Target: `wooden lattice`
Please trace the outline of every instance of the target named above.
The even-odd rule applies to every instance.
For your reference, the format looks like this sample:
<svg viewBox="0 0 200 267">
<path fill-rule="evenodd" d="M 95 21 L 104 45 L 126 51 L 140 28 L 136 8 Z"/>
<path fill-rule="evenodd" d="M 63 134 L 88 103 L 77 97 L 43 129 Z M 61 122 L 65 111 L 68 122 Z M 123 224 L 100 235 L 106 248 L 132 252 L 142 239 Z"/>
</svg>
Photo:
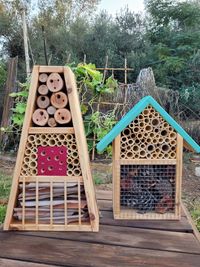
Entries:
<svg viewBox="0 0 200 267">
<path fill-rule="evenodd" d="M 98 231 L 99 223 L 99 218 L 92 178 L 90 169 L 87 145 L 84 134 L 84 130 L 75 80 L 74 76 L 69 68 L 65 67 L 52 67 L 35 66 L 33 70 L 30 90 L 25 118 L 19 148 L 12 186 L 4 227 L 5 230 L 13 229 L 22 230 L 44 230 L 67 231 Z"/>
</svg>

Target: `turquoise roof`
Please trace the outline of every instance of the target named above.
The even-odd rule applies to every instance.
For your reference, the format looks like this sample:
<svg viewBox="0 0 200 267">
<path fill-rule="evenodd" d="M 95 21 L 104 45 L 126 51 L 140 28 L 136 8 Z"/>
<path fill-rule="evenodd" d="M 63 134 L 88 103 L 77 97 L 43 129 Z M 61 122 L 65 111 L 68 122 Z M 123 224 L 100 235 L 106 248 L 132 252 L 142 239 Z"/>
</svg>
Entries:
<svg viewBox="0 0 200 267">
<path fill-rule="evenodd" d="M 98 151 L 102 151 L 120 134 L 137 116 L 149 105 L 153 106 L 168 123 L 175 129 L 192 148 L 198 153 L 200 153 L 200 147 L 187 133 L 167 112 L 163 109 L 153 97 L 149 96 L 146 96 L 140 101 L 122 118 L 113 128 L 97 145 L 97 149 Z"/>
</svg>

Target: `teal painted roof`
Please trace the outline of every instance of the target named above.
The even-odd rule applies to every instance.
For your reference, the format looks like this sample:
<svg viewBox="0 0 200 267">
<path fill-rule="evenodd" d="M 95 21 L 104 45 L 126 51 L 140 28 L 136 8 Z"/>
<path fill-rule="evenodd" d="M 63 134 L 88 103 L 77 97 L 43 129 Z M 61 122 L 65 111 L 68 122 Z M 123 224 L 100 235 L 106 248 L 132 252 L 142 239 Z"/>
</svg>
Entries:
<svg viewBox="0 0 200 267">
<path fill-rule="evenodd" d="M 137 116 L 149 105 L 150 105 L 155 108 L 154 109 L 158 111 L 163 118 L 164 119 L 175 129 L 192 148 L 198 153 L 200 153 L 200 147 L 187 133 L 167 112 L 162 108 L 154 98 L 150 96 L 146 96 L 140 101 L 122 118 L 113 128 L 97 145 L 97 149 L 98 151 L 102 151 L 120 134 Z"/>
</svg>

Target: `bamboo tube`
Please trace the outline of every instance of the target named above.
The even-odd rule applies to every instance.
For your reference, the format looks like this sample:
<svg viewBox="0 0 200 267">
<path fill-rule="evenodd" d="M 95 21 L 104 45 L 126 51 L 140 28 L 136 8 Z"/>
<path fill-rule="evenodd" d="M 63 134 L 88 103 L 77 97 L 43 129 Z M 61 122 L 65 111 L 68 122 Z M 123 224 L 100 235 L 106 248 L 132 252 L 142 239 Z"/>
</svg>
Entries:
<svg viewBox="0 0 200 267">
<path fill-rule="evenodd" d="M 48 76 L 46 73 L 41 73 L 39 76 L 39 81 L 43 83 L 47 82 Z"/>
<path fill-rule="evenodd" d="M 150 132 L 152 129 L 151 125 L 146 125 L 145 127 L 145 131 L 148 132 Z"/>
<path fill-rule="evenodd" d="M 47 95 L 49 90 L 48 91 L 48 87 L 45 85 L 43 84 L 39 86 L 38 89 L 38 93 L 41 95 Z"/>
<path fill-rule="evenodd" d="M 147 147 L 147 151 L 149 152 L 153 152 L 155 150 L 155 146 L 153 144 L 149 144 Z"/>
<path fill-rule="evenodd" d="M 127 128 L 123 131 L 123 135 L 126 136 L 130 136 L 131 132 L 132 131 L 128 128 Z"/>
<path fill-rule="evenodd" d="M 32 116 L 32 119 L 35 124 L 39 126 L 45 126 L 47 124 L 49 117 L 49 116 L 46 110 L 40 109 L 36 109 Z"/>
<path fill-rule="evenodd" d="M 25 155 L 30 155 L 31 153 L 31 149 L 26 149 L 25 151 Z"/>
<path fill-rule="evenodd" d="M 143 121 L 144 119 L 144 117 L 141 113 L 138 117 L 138 120 L 142 121 L 141 120 Z"/>
<path fill-rule="evenodd" d="M 170 146 L 167 144 L 163 144 L 161 149 L 162 149 L 163 152 L 166 153 L 170 150 Z"/>
<path fill-rule="evenodd" d="M 33 135 L 29 135 L 28 138 L 28 142 L 32 143 L 33 142 L 35 141 L 35 136 Z"/>
<path fill-rule="evenodd" d="M 53 139 L 49 139 L 47 142 L 48 145 L 51 146 L 55 146 L 56 145 L 56 141 Z"/>
<path fill-rule="evenodd" d="M 144 156 L 145 158 L 147 154 L 145 150 L 140 150 L 139 153 L 140 157 L 144 158 Z"/>
<path fill-rule="evenodd" d="M 60 91 L 63 87 L 64 83 L 62 78 L 61 78 L 60 74 L 56 73 L 51 73 L 48 78 L 47 81 L 47 85 L 48 89 L 52 92 L 56 92 Z"/>
<path fill-rule="evenodd" d="M 70 122 L 71 120 L 71 114 L 69 110 L 68 109 L 64 109 L 64 108 L 62 109 L 58 109 L 54 115 L 54 117 L 57 123 L 62 124 L 66 124 Z"/>
<path fill-rule="evenodd" d="M 56 111 L 56 108 L 53 106 L 49 106 L 47 109 L 47 113 L 50 115 L 54 115 Z"/>
<path fill-rule="evenodd" d="M 168 135 L 168 131 L 164 129 L 163 129 L 160 134 L 162 135 L 160 136 L 167 136 Z"/>
<path fill-rule="evenodd" d="M 151 122 L 151 125 L 155 127 L 158 127 L 160 123 L 159 120 L 160 119 L 154 118 L 153 118 Z"/>
<path fill-rule="evenodd" d="M 40 108 L 44 109 L 48 107 L 50 103 L 49 97 L 47 96 L 39 96 L 37 99 L 37 106 Z"/>
<path fill-rule="evenodd" d="M 67 95 L 65 93 L 61 92 L 56 92 L 58 93 L 53 93 L 51 97 L 51 104 L 56 108 L 63 108 L 67 105 L 68 101 Z"/>
<path fill-rule="evenodd" d="M 136 133 L 138 133 L 140 129 L 138 128 L 140 127 L 134 127 L 133 131 Z"/>
<path fill-rule="evenodd" d="M 145 109 L 143 112 L 144 117 L 145 116 L 148 116 L 150 112 L 150 110 L 149 109 Z"/>
<path fill-rule="evenodd" d="M 175 139 L 176 137 L 176 133 L 175 132 L 171 132 L 169 136 L 170 136 L 171 139 Z"/>
<path fill-rule="evenodd" d="M 138 152 L 139 150 L 139 146 L 135 146 L 137 145 L 133 146 L 133 150 L 134 152 Z"/>
<path fill-rule="evenodd" d="M 56 127 L 57 125 L 57 123 L 54 118 L 49 118 L 48 122 L 48 126 L 52 127 Z"/>
</svg>

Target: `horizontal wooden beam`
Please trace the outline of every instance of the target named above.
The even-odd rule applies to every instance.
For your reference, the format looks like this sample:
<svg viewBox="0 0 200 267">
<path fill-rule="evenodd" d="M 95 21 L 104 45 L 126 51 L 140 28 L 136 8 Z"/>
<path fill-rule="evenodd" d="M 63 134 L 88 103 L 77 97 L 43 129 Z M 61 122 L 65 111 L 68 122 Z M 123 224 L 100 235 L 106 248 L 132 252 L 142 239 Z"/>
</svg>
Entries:
<svg viewBox="0 0 200 267">
<path fill-rule="evenodd" d="M 39 66 L 39 73 L 50 73 L 54 72 L 59 73 L 63 73 L 64 71 L 64 67 L 62 66 Z"/>
<path fill-rule="evenodd" d="M 55 183 L 60 182 L 79 182 L 77 181 L 83 182 L 83 177 L 81 176 L 24 176 L 26 177 L 20 176 L 19 178 L 19 182 L 23 182 L 25 179 L 25 182 L 37 182 L 35 181 L 42 182 L 51 182 Z"/>
<path fill-rule="evenodd" d="M 153 160 L 147 159 L 120 159 L 122 160 L 117 160 L 117 164 L 122 165 L 176 165 L 177 163 L 176 159 L 151 159 Z"/>
<path fill-rule="evenodd" d="M 72 127 L 56 127 L 58 128 L 52 127 L 30 127 L 28 132 L 30 133 L 28 134 L 52 134 L 50 133 L 55 134 L 66 134 L 68 133 L 73 134 L 74 132 L 74 128 Z"/>
</svg>

